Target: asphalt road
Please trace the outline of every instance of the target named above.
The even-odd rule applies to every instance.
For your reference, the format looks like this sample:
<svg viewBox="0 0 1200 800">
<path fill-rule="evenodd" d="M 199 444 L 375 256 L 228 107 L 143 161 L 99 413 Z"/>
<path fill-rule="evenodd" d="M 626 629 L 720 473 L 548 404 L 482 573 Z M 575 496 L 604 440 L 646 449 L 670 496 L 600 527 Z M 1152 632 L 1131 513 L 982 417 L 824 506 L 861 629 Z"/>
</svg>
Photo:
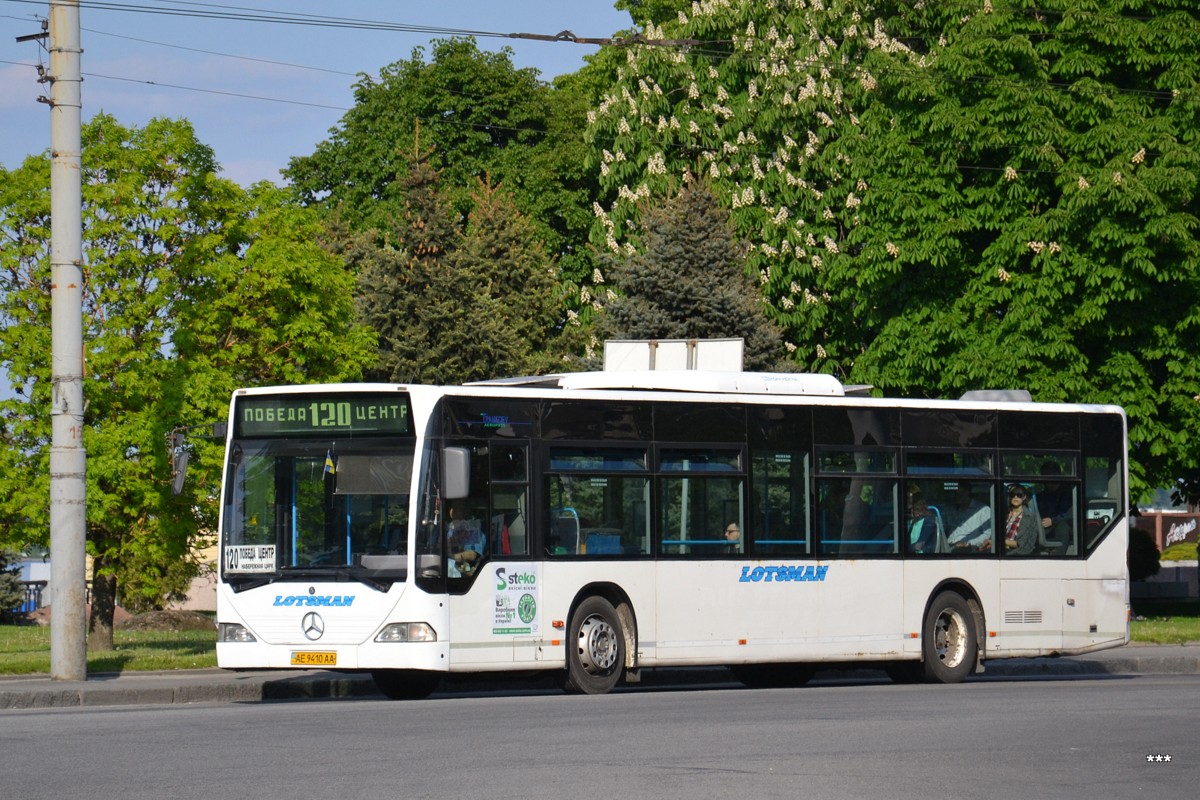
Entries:
<svg viewBox="0 0 1200 800">
<path fill-rule="evenodd" d="M 1200 675 L 989 678 L 953 686 L 892 684 L 883 680 L 829 680 L 800 689 L 748 690 L 728 683 L 688 688 L 641 688 L 595 697 L 566 695 L 550 690 L 450 693 L 422 701 L 397 703 L 367 698 L 340 702 L 262 702 L 5 711 L 0 717 L 4 796 L 18 798 L 471 798 L 536 800 L 565 798 L 856 797 L 921 798 L 1193 798 L 1200 783 Z"/>
</svg>

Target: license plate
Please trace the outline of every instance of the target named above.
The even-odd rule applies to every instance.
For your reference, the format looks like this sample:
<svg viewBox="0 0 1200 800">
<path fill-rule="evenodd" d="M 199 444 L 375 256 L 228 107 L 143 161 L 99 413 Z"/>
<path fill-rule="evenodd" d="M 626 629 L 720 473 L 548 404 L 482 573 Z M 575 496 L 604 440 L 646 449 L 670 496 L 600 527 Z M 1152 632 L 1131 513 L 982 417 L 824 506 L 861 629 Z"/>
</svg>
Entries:
<svg viewBox="0 0 1200 800">
<path fill-rule="evenodd" d="M 336 666 L 337 657 L 335 652 L 297 651 L 293 651 L 291 655 L 291 665 L 300 666 Z"/>
</svg>

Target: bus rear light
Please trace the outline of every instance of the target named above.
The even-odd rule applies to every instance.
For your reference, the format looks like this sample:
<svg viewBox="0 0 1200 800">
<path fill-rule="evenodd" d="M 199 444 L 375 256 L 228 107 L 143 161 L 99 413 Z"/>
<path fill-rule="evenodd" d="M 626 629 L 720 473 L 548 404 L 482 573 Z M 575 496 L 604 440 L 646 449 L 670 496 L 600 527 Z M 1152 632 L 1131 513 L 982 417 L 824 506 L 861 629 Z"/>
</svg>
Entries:
<svg viewBox="0 0 1200 800">
<path fill-rule="evenodd" d="M 253 642 L 257 641 L 256 637 L 243 625 L 236 623 L 218 623 L 218 642 Z"/>
<path fill-rule="evenodd" d="M 403 623 L 393 623 L 385 626 L 375 639 L 376 642 L 387 643 L 418 642 L 437 642 L 436 632 L 428 623 L 420 622 L 405 622 Z"/>
</svg>

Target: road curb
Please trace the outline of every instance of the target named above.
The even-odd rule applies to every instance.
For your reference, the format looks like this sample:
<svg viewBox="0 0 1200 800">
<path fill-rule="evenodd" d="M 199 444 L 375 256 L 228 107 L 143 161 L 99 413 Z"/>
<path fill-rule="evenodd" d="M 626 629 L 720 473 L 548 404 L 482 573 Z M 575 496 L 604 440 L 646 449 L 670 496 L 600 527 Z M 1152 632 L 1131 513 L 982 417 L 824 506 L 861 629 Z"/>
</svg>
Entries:
<svg viewBox="0 0 1200 800">
<path fill-rule="evenodd" d="M 135 673 L 90 676 L 86 681 L 57 683 L 48 676 L 22 676 L 0 679 L 0 710 L 42 709 L 142 705 L 224 703 L 369 698 L 381 697 L 369 675 L 354 673 L 275 671 L 232 672 L 213 669 L 175 672 Z M 1200 646 L 1175 647 L 1136 647 L 1116 653 L 1112 651 L 1060 658 L 999 659 L 986 662 L 983 673 L 973 679 L 1102 675 L 1200 674 Z M 738 682 L 727 667 L 704 667 L 646 669 L 627 687 L 686 688 Z M 438 694 L 466 694 L 491 691 L 546 690 L 555 685 L 553 675 L 518 678 L 499 676 L 451 676 L 444 682 Z M 883 670 L 852 664 L 817 672 L 816 680 L 885 680 Z"/>
</svg>

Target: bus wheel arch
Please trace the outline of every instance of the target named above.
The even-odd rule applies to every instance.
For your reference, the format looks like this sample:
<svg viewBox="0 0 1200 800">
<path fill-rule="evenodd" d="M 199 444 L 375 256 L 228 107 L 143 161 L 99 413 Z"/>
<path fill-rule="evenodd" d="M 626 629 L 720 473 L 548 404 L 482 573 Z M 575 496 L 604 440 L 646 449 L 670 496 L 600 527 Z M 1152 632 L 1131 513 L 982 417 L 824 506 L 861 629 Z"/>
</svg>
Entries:
<svg viewBox="0 0 1200 800">
<path fill-rule="evenodd" d="M 981 604 L 975 591 L 966 582 L 949 580 L 938 585 L 931 594 L 923 616 L 921 634 L 924 679 L 929 682 L 946 683 L 959 683 L 975 671 L 982 660 L 985 628 Z"/>
<path fill-rule="evenodd" d="M 634 666 L 636 650 L 636 622 L 631 604 L 624 592 L 611 585 L 593 585 L 582 589 L 572 604 L 567 627 L 565 689 L 573 693 L 606 694 L 620 682 L 626 669 Z"/>
</svg>

